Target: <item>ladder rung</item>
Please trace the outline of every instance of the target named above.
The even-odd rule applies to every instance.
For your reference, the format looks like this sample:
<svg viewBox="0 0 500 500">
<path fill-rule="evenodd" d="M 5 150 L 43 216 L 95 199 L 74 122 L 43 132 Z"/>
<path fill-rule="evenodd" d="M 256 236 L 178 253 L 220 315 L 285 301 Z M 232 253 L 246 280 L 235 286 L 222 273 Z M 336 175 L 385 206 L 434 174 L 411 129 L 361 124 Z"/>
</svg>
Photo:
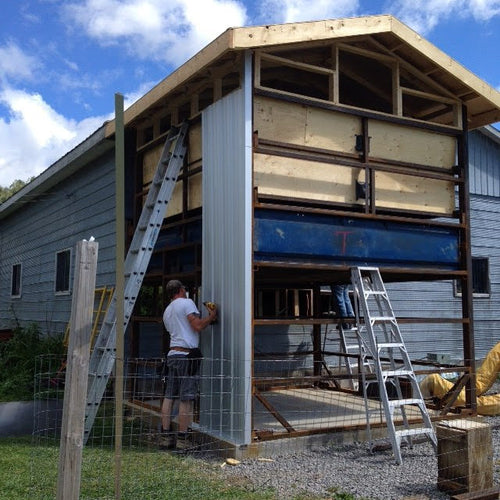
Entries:
<svg viewBox="0 0 500 500">
<path fill-rule="evenodd" d="M 352 345 L 345 345 L 345 348 L 346 350 L 353 349 L 359 350 L 359 345 L 355 344 L 350 344 Z"/>
<path fill-rule="evenodd" d="M 399 348 L 404 348 L 404 344 L 400 342 L 396 343 L 381 343 L 377 344 L 378 349 L 382 349 Z"/>
<path fill-rule="evenodd" d="M 115 348 L 111 347 L 101 346 L 95 346 L 94 349 L 102 352 L 111 351 L 115 351 Z"/>
<path fill-rule="evenodd" d="M 416 428 L 406 429 L 396 430 L 396 435 L 400 437 L 411 436 L 419 435 L 424 434 L 428 434 L 432 435 L 434 432 L 432 428 L 428 428 L 422 427 L 424 428 Z"/>
<path fill-rule="evenodd" d="M 418 404 L 418 405 L 423 404 L 424 404 L 423 400 L 416 398 L 409 398 L 407 399 L 393 400 L 389 400 L 389 405 L 393 407 Z"/>
<path fill-rule="evenodd" d="M 412 375 L 413 371 L 412 370 L 404 369 L 398 369 L 394 370 L 382 370 L 382 373 L 384 377 L 388 377 L 403 376 Z"/>
<path fill-rule="evenodd" d="M 382 290 L 365 290 L 365 295 L 386 295 L 386 292 Z"/>
<path fill-rule="evenodd" d="M 370 320 L 372 323 L 379 322 L 395 321 L 395 317 L 393 316 L 374 316 L 370 318 Z"/>
</svg>

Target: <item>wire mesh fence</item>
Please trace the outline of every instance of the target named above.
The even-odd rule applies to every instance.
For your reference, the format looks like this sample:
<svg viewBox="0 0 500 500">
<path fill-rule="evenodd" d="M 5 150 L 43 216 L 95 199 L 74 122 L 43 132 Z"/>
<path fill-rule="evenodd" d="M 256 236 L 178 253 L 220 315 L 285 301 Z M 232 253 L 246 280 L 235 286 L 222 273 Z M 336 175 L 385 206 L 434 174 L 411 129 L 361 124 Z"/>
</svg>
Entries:
<svg viewBox="0 0 500 500">
<path fill-rule="evenodd" d="M 500 485 L 500 416 L 481 418 L 458 413 L 449 413 L 440 417 L 437 411 L 429 410 L 434 422 L 438 443 L 437 451 L 427 439 L 402 440 L 403 464 L 396 465 L 390 444 L 387 440 L 387 426 L 376 389 L 367 399 L 360 393 L 359 376 L 355 364 L 352 376 L 336 362 L 327 363 L 318 373 L 308 369 L 298 372 L 296 360 L 269 357 L 257 376 L 238 376 L 231 368 L 234 360 L 204 359 L 200 379 L 200 391 L 195 403 L 187 440 L 180 446 L 175 442 L 179 409 L 174 405 L 174 423 L 169 434 L 161 431 L 161 409 L 163 398 L 162 359 L 130 359 L 125 363 L 121 469 L 116 472 L 115 443 L 117 432 L 115 424 L 114 378 L 110 379 L 83 453 L 81 480 L 81 498 L 113 498 L 117 473 L 123 498 L 210 498 L 209 493 L 199 491 L 198 480 L 219 479 L 230 489 L 235 484 L 240 488 L 226 498 L 243 498 L 250 492 L 257 498 L 293 498 L 302 493 L 307 498 L 335 497 L 335 492 L 349 492 L 356 498 L 401 498 L 420 495 L 424 498 L 447 498 L 460 493 L 493 489 Z M 32 462 L 33 498 L 55 498 L 66 364 L 63 356 L 38 356 L 35 378 L 35 403 Z M 373 443 L 367 443 L 367 411 L 372 413 Z M 411 425 L 418 422 L 417 414 L 412 422 L 412 406 L 408 405 L 407 412 Z M 491 391 L 499 390 L 496 383 Z"/>
</svg>

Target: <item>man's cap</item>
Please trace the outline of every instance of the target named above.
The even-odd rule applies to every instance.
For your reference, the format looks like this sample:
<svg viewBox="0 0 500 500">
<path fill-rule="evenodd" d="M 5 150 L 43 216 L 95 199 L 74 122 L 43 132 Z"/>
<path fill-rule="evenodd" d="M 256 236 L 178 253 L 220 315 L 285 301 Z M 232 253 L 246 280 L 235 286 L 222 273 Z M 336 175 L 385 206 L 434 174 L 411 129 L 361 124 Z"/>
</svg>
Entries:
<svg viewBox="0 0 500 500">
<path fill-rule="evenodd" d="M 177 280 L 170 280 L 167 284 L 165 289 L 167 297 L 170 299 L 179 292 L 180 289 L 184 286 L 181 281 Z"/>
</svg>

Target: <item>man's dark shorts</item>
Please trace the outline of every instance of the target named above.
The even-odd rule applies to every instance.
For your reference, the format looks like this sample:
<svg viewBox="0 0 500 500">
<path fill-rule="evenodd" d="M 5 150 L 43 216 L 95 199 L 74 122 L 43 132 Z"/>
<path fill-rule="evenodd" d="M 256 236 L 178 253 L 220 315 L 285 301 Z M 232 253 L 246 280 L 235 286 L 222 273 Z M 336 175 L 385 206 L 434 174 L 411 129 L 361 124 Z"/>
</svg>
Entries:
<svg viewBox="0 0 500 500">
<path fill-rule="evenodd" d="M 172 355 L 167 357 L 167 362 L 168 374 L 166 382 L 165 397 L 169 399 L 175 399 L 179 398 L 182 401 L 194 400 L 198 392 L 199 378 L 199 361 L 195 368 L 192 363 L 199 360 L 194 360 L 185 355 Z"/>
</svg>

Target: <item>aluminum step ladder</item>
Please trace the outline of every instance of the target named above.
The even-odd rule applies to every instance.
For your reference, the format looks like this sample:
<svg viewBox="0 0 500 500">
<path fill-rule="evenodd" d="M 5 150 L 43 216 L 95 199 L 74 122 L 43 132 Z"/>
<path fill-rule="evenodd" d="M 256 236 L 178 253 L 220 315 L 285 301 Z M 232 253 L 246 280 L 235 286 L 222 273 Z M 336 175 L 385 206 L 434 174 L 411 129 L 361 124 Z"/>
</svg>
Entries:
<svg viewBox="0 0 500 500">
<path fill-rule="evenodd" d="M 413 437 L 424 436 L 430 440 L 435 449 L 437 449 L 437 438 L 407 351 L 402 337 L 386 290 L 378 268 L 374 267 L 353 267 L 351 271 L 351 278 L 354 289 L 356 319 L 360 340 L 363 345 L 363 355 L 373 360 L 379 396 L 393 452 L 397 463 L 402 464 L 401 445 L 404 441 L 411 447 Z M 363 390 L 367 420 L 367 428 L 370 448 L 373 452 L 373 443 L 370 422 L 373 412 L 372 407 L 369 403 L 369 387 L 374 381 L 367 377 L 364 368 L 365 362 L 360 362 L 361 367 Z M 420 410 L 419 416 L 411 427 L 408 416 L 411 408 Z M 411 392 L 403 397 L 402 381 Z M 388 387 L 393 388 L 389 397 Z"/>
<path fill-rule="evenodd" d="M 163 220 L 179 174 L 183 165 L 186 152 L 186 138 L 189 125 L 185 122 L 179 127 L 172 127 L 167 134 L 166 140 L 129 249 L 124 264 L 124 330 L 127 327 L 159 234 Z M 84 430 L 84 445 L 87 441 L 89 436 L 115 362 L 116 348 L 116 292 L 115 292 L 103 321 L 99 334 L 96 339 L 89 363 L 89 372 Z"/>
<path fill-rule="evenodd" d="M 362 352 L 363 346 L 359 337 L 357 325 L 345 330 L 343 326 L 343 321 L 341 320 L 337 327 L 339 337 L 340 351 L 347 355 L 343 357 L 345 369 L 349 378 L 348 382 L 350 389 L 355 391 L 360 389 L 358 379 L 360 373 L 373 373 L 372 364 L 369 359 Z M 359 365 L 364 362 L 364 372 Z M 358 356 L 359 362 L 353 356 Z"/>
</svg>

